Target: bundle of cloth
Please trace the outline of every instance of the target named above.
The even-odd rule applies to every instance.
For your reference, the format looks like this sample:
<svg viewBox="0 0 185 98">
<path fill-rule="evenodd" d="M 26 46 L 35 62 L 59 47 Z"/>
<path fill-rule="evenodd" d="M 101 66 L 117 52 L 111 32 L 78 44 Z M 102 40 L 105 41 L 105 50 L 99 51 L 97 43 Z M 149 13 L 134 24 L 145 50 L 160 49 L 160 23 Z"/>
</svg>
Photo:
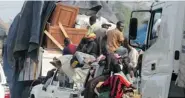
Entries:
<svg viewBox="0 0 185 98">
<path fill-rule="evenodd" d="M 76 55 L 65 55 L 58 58 L 60 61 L 62 66 L 61 67 L 59 71 L 60 73 L 64 73 L 68 76 L 70 80 L 73 80 L 75 84 L 76 84 L 78 89 L 82 89 L 81 88 L 83 85 L 86 79 L 87 74 L 88 74 L 90 64 L 89 66 L 88 62 L 93 61 L 95 61 L 96 60 L 94 56 L 84 53 L 80 52 L 77 51 L 75 54 Z M 75 65 L 71 62 L 74 56 L 78 58 L 77 59 L 80 64 L 80 65 L 84 65 L 82 66 L 73 66 Z"/>
<path fill-rule="evenodd" d="M 95 98 L 97 94 L 99 97 L 97 98 L 105 98 L 109 97 L 110 94 L 111 96 L 111 98 L 122 98 L 123 93 L 127 93 L 123 96 L 128 96 L 128 94 L 132 93 L 132 89 L 134 88 L 132 85 L 132 84 L 127 78 L 125 74 L 127 74 L 129 70 L 128 65 L 129 65 L 129 61 L 127 57 L 125 56 L 118 56 L 117 54 L 111 53 L 106 56 L 107 58 L 108 72 L 105 72 L 105 69 L 104 72 L 102 74 L 96 77 L 95 77 L 89 81 L 87 83 L 85 87 L 84 93 L 84 98 Z M 113 89 L 114 86 L 114 88 L 116 87 L 118 89 Z M 114 81 L 114 85 L 113 83 Z M 95 87 L 95 91 L 94 89 Z M 112 88 L 109 88 L 110 87 Z M 97 90 L 98 89 L 100 90 Z M 116 96 L 118 97 L 115 97 Z"/>
<path fill-rule="evenodd" d="M 83 38 L 77 48 L 77 50 L 74 55 L 64 55 L 58 58 L 61 62 L 62 67 L 61 65 L 60 71 L 62 74 L 62 72 L 66 74 L 70 79 L 74 81 L 74 82 L 77 86 L 78 89 L 82 88 L 83 85 L 86 80 L 87 75 L 89 72 L 90 67 L 95 66 L 95 69 L 98 64 L 97 64 L 103 56 L 97 57 L 98 48 L 96 43 L 94 39 L 96 38 L 95 34 L 93 33 L 84 38 Z M 97 74 L 102 74 L 100 73 L 96 71 Z"/>
<path fill-rule="evenodd" d="M 86 27 L 90 26 L 89 21 L 90 16 L 84 15 L 85 14 L 81 15 L 77 15 L 75 28 L 88 28 Z M 112 25 L 111 26 L 108 30 L 111 30 L 116 28 L 116 25 L 108 21 L 106 18 L 102 17 L 97 17 L 97 20 L 95 24 L 97 25 L 95 26 L 99 26 L 97 27 L 101 28 L 103 23 L 107 23 Z"/>
<path fill-rule="evenodd" d="M 114 85 L 108 80 L 110 80 L 116 77 L 121 78 L 120 85 L 123 85 L 124 89 L 122 90 L 127 90 L 124 92 L 128 93 L 123 96 L 127 96 L 129 93 L 127 88 L 133 88 L 132 84 L 127 78 L 124 73 L 128 73 L 128 66 L 127 66 L 129 62 L 128 58 L 119 56 L 115 54 L 111 54 L 107 55 L 108 63 L 107 61 L 109 72 L 103 72 L 100 75 L 96 76 L 90 80 L 89 80 L 85 86 L 85 91 L 84 88 L 84 84 L 86 81 L 87 76 L 90 68 L 90 66 L 97 65 L 92 63 L 97 62 L 95 63 L 99 62 L 102 56 L 102 55 L 96 58 L 94 56 L 84 53 L 77 51 L 75 54 L 75 55 L 65 55 L 58 58 L 61 62 L 61 66 L 62 65 L 59 71 L 59 72 L 63 73 L 64 72 L 70 79 L 74 81 L 74 82 L 77 86 L 77 89 L 81 91 L 80 92 L 84 91 L 84 98 L 95 98 L 96 94 L 95 92 L 101 97 L 103 93 L 104 94 L 106 95 L 106 92 L 110 93 L 110 91 L 114 92 L 108 88 L 106 88 L 107 84 L 109 87 Z M 74 56 L 76 56 L 77 62 L 83 64 L 83 66 L 73 66 L 73 64 L 71 62 Z M 123 91 L 121 92 L 119 96 L 123 95 L 123 93 Z M 94 91 L 94 88 L 100 89 L 98 90 Z M 98 87 L 98 86 L 96 87 L 97 83 L 99 85 L 101 86 Z M 101 83 L 102 81 L 102 85 L 99 84 L 99 82 Z M 120 70 L 116 71 L 114 71 L 118 69 Z M 98 93 L 98 92 L 101 93 L 99 95 Z M 117 92 L 115 91 L 114 91 L 115 93 Z M 90 63 L 91 61 L 91 65 Z M 112 71 L 112 75 L 111 73 Z M 122 86 L 120 87 L 122 88 Z M 120 61 L 121 60 L 123 61 Z"/>
</svg>

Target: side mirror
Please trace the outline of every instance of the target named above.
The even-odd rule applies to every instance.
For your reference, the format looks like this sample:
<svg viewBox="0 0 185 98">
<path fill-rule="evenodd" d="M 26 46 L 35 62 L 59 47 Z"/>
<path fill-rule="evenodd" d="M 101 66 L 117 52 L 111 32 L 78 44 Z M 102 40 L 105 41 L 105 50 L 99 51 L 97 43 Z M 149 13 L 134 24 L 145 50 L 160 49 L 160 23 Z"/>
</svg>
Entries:
<svg viewBox="0 0 185 98">
<path fill-rule="evenodd" d="M 135 40 L 137 36 L 137 30 L 138 22 L 137 18 L 131 18 L 130 20 L 129 33 L 129 39 L 131 40 Z"/>
</svg>

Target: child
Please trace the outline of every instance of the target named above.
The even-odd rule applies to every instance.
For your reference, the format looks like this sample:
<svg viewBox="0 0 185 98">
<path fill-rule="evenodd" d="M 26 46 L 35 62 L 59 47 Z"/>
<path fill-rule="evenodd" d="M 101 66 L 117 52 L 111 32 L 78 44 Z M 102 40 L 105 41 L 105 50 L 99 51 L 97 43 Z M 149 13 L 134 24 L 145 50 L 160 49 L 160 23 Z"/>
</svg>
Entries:
<svg viewBox="0 0 185 98">
<path fill-rule="evenodd" d="M 101 89 L 109 86 L 110 88 L 110 92 L 109 96 L 111 96 L 108 98 L 122 98 L 122 97 L 124 93 L 123 89 L 126 85 L 127 88 L 131 87 L 132 88 L 136 88 L 134 87 L 133 87 L 131 83 L 123 77 L 121 73 L 121 69 L 119 65 L 114 65 L 113 70 L 114 75 L 110 77 L 105 81 L 102 83 L 97 85 L 102 85 L 100 86 L 96 86 L 95 91 L 99 96 L 99 93 L 98 93 L 100 90 Z"/>
</svg>

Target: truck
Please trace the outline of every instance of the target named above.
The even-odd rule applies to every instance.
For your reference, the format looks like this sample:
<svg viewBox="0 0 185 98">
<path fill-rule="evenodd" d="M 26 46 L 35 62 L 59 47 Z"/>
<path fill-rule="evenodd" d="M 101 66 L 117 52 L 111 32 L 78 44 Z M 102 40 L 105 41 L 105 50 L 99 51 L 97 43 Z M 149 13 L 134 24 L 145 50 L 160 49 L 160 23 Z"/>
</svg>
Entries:
<svg viewBox="0 0 185 98">
<path fill-rule="evenodd" d="M 166 2 L 163 1 L 159 2 L 155 2 L 152 4 L 150 9 L 146 10 L 138 10 L 132 11 L 131 15 L 129 31 L 129 44 L 132 46 L 143 50 L 143 54 L 141 56 L 141 62 L 142 60 L 141 69 L 141 75 L 140 82 L 139 91 L 142 96 L 142 98 L 185 98 L 185 88 L 184 90 L 185 84 L 185 69 L 185 53 L 185 2 Z M 146 14 L 149 16 L 149 20 L 146 35 L 146 39 L 144 44 L 140 45 L 135 44 L 134 41 L 137 37 L 137 33 L 138 21 L 142 21 L 135 17 L 135 13 Z M 161 20 L 158 26 L 158 31 L 154 33 L 155 24 L 157 20 L 161 19 L 159 20 Z"/>
<path fill-rule="evenodd" d="M 142 49 L 143 53 L 140 55 L 142 63 L 141 66 L 141 75 L 138 88 L 142 98 L 185 98 L 185 88 L 184 90 L 185 84 L 185 77 L 184 79 L 185 74 L 184 70 L 185 64 L 184 60 L 185 56 L 185 23 L 185 2 L 154 2 L 151 6 L 151 8 L 146 10 L 138 10 L 132 11 L 131 15 L 129 31 L 129 39 L 130 45 L 136 48 Z M 142 21 L 135 17 L 136 13 L 139 13 L 148 15 L 148 23 L 145 41 L 145 43 L 143 44 L 138 45 L 137 43 L 133 43 L 134 41 L 137 37 L 137 33 L 138 21 Z M 157 30 L 155 30 L 156 28 L 157 27 Z"/>
</svg>

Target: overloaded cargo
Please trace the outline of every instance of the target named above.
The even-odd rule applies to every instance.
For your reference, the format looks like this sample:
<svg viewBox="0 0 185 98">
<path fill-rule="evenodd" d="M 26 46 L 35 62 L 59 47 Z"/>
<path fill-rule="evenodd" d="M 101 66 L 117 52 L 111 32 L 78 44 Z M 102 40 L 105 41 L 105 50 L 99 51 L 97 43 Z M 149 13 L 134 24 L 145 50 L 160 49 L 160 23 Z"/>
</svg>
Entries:
<svg viewBox="0 0 185 98">
<path fill-rule="evenodd" d="M 52 65 L 47 62 L 48 56 L 43 56 L 44 52 L 48 51 L 52 51 L 53 48 L 61 54 L 64 44 L 63 42 L 64 38 L 69 37 L 74 44 L 78 45 L 82 37 L 83 38 L 87 31 L 87 27 L 89 26 L 88 22 L 89 15 L 81 12 L 87 11 L 91 12 L 95 12 L 94 14 L 95 16 L 99 9 L 94 11 L 88 9 L 90 7 L 94 8 L 90 4 L 88 8 L 85 6 L 72 6 L 64 4 L 64 2 L 48 1 L 26 1 L 23 6 L 21 11 L 17 15 L 13 21 L 10 27 L 5 47 L 5 53 L 3 62 L 9 68 L 12 73 L 14 77 L 8 77 L 8 80 L 12 78 L 16 81 L 8 81 L 8 83 L 12 85 L 11 90 L 12 98 L 16 98 L 20 97 L 25 98 L 28 96 L 30 86 L 33 86 L 40 83 L 40 77 L 47 75 L 44 71 L 48 71 L 53 67 L 47 67 Z M 102 20 L 108 22 L 105 18 L 99 16 L 99 23 L 101 27 Z M 86 20 L 82 20 L 81 16 L 85 16 Z M 102 6 L 104 5 L 96 3 L 96 6 Z M 8 66 L 15 66 L 13 68 Z M 49 59 L 53 60 L 50 57 Z M 49 52 L 51 54 L 53 53 Z"/>
<path fill-rule="evenodd" d="M 62 3 L 58 3 L 57 2 L 56 7 L 52 14 L 50 19 L 49 20 L 47 24 L 46 29 L 56 40 L 57 41 L 63 46 L 64 45 L 63 41 L 66 36 L 63 33 L 63 31 L 61 31 L 61 27 L 59 25 L 60 22 L 64 28 L 64 29 L 68 36 L 71 40 L 74 43 L 72 44 L 78 45 L 80 41 L 85 35 L 87 32 L 87 28 L 90 24 L 89 23 L 89 17 L 91 17 L 84 14 L 79 14 L 79 12 L 80 8 L 74 6 L 68 5 L 66 5 Z M 106 23 L 110 23 L 112 26 L 108 29 L 114 29 L 116 27 L 114 23 L 108 22 L 108 20 L 102 17 L 99 17 L 96 23 L 99 28 L 101 28 L 101 24 Z M 58 48 L 48 37 L 47 39 L 47 43 L 46 47 L 49 48 Z"/>
</svg>

